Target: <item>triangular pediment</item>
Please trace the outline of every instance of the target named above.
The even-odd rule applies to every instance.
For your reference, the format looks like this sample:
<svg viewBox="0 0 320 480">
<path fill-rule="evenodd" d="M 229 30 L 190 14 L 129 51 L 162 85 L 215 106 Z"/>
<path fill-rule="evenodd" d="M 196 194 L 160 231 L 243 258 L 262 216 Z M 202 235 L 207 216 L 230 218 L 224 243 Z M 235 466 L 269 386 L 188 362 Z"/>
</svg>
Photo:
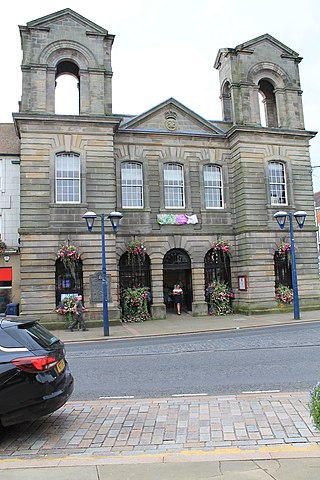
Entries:
<svg viewBox="0 0 320 480">
<path fill-rule="evenodd" d="M 283 57 L 291 58 L 295 60 L 301 60 L 298 53 L 288 47 L 269 34 L 266 33 L 260 36 L 250 40 L 238 45 L 234 48 L 225 48 L 219 49 L 215 62 L 214 66 L 218 69 L 220 65 L 221 57 L 225 56 L 229 54 L 237 54 L 243 52 L 249 54 L 251 54 L 260 49 L 268 53 L 269 49 L 278 50 L 280 55 Z"/>
<path fill-rule="evenodd" d="M 50 24 L 51 25 L 59 21 L 63 20 L 68 23 L 74 23 L 79 24 L 92 33 L 107 35 L 108 31 L 87 19 L 71 9 L 67 8 L 51 14 L 34 20 L 27 23 L 27 28 L 39 28 L 37 29 L 46 28 L 50 28 Z"/>
<path fill-rule="evenodd" d="M 175 99 L 171 98 L 142 114 L 128 119 L 124 119 L 118 130 L 125 130 L 154 133 L 189 134 L 199 135 L 203 134 L 220 135 L 224 132 L 213 124 L 186 107 Z"/>
<path fill-rule="evenodd" d="M 269 34 L 265 34 L 260 36 L 243 43 L 235 47 L 235 50 L 245 50 L 249 49 L 249 50 L 261 44 L 265 44 L 267 43 L 279 49 L 284 53 L 282 54 L 288 55 L 293 57 L 297 57 L 298 53 L 294 51 L 273 37 Z"/>
</svg>

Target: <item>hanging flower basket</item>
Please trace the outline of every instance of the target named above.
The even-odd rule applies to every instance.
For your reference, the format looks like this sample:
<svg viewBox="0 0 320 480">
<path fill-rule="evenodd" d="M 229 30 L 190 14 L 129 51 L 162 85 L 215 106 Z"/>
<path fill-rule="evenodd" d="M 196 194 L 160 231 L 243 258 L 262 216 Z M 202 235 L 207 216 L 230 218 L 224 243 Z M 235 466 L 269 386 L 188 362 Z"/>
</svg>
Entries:
<svg viewBox="0 0 320 480">
<path fill-rule="evenodd" d="M 282 241 L 277 247 L 278 248 L 274 251 L 277 252 L 280 257 L 285 257 L 286 255 L 291 253 L 291 247 L 290 243 Z"/>
<path fill-rule="evenodd" d="M 230 255 L 231 247 L 230 241 L 229 243 L 228 241 L 221 239 L 219 239 L 211 245 L 213 246 L 211 247 L 214 252 L 222 252 L 228 255 Z"/>
<path fill-rule="evenodd" d="M 146 248 L 142 241 L 138 240 L 132 240 L 128 245 L 126 249 L 127 255 L 128 264 L 134 265 L 132 264 L 137 260 L 139 264 L 140 263 L 144 263 L 145 260 Z"/>
<path fill-rule="evenodd" d="M 6 246 L 5 242 L 1 241 L 0 242 L 0 254 L 1 254 L 6 250 Z"/>
<path fill-rule="evenodd" d="M 67 270 L 69 271 L 73 278 L 75 278 L 75 273 L 76 265 L 80 258 L 80 254 L 78 249 L 75 245 L 62 244 L 59 249 L 57 253 L 57 259 L 60 259 L 64 265 Z"/>
</svg>

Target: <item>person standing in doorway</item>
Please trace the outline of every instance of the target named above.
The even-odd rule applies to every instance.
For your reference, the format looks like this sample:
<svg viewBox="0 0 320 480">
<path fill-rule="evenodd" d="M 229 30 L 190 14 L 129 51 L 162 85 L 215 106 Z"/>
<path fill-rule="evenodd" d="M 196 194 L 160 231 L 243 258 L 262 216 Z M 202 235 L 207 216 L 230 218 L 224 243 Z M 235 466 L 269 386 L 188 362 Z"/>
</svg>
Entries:
<svg viewBox="0 0 320 480">
<path fill-rule="evenodd" d="M 78 323 L 83 332 L 84 331 L 89 331 L 86 327 L 83 315 L 86 310 L 82 302 L 82 296 L 78 294 L 75 305 L 76 318 L 72 325 L 70 327 L 70 331 L 73 331 L 74 327 L 78 325 Z"/>
<path fill-rule="evenodd" d="M 180 315 L 181 313 L 181 307 L 183 296 L 183 291 L 179 283 L 178 283 L 173 290 L 174 300 L 175 303 L 177 308 L 177 314 Z"/>
</svg>

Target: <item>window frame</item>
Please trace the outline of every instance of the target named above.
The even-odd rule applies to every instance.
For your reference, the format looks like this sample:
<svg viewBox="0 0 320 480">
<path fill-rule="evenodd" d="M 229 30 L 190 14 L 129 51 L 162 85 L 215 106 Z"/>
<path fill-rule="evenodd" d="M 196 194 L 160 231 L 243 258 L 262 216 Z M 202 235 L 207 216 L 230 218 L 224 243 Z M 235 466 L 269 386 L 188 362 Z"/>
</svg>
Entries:
<svg viewBox="0 0 320 480">
<path fill-rule="evenodd" d="M 203 187 L 204 193 L 203 191 L 204 205 L 205 209 L 210 210 L 214 210 L 218 209 L 220 210 L 224 208 L 224 195 L 223 182 L 222 167 L 218 165 L 214 164 L 205 164 L 202 169 L 203 183 Z M 220 186 L 208 185 L 206 185 L 206 181 L 205 176 L 206 168 L 207 170 L 211 169 L 215 169 L 219 172 L 219 176 Z M 211 191 L 211 193 L 218 191 L 219 192 L 220 200 L 220 206 L 208 206 L 207 201 L 207 197 L 206 192 L 209 192 L 207 191 Z M 214 197 L 214 195 L 211 196 Z"/>
<path fill-rule="evenodd" d="M 271 206 L 279 206 L 288 205 L 288 195 L 287 180 L 286 163 L 276 160 L 272 160 L 268 162 L 268 182 L 270 201 Z M 281 171 L 280 175 L 272 175 L 271 169 L 273 165 L 281 166 L 282 171 Z M 277 191 L 276 186 L 280 187 L 280 198 L 283 198 L 284 201 L 281 202 L 272 200 L 276 197 L 279 200 L 279 194 L 275 195 Z M 282 178 L 282 181 L 276 181 L 278 176 Z"/>
<path fill-rule="evenodd" d="M 121 183 L 121 204 L 122 208 L 131 209 L 140 209 L 144 208 L 144 187 L 143 168 L 143 164 L 139 162 L 132 161 L 128 160 L 130 161 L 125 161 L 121 163 L 120 172 L 121 180 L 120 185 Z M 140 171 L 140 176 L 141 184 L 137 183 L 130 185 L 124 185 L 123 173 L 124 167 L 129 165 L 135 165 L 135 170 L 133 169 L 131 170 L 136 172 Z M 141 205 L 132 205 L 124 204 L 125 195 L 124 194 L 124 189 L 130 187 L 135 190 L 133 191 L 139 192 L 138 196 L 134 196 L 136 198 L 140 197 Z M 136 178 L 133 178 L 132 181 L 136 180 Z M 127 171 L 131 171 L 128 168 Z"/>
<path fill-rule="evenodd" d="M 81 166 L 80 155 L 74 152 L 70 153 L 65 152 L 55 153 L 55 203 L 58 204 L 73 204 L 73 205 L 81 203 Z M 61 182 L 65 181 L 74 183 L 77 182 L 78 186 L 78 198 L 75 200 L 70 200 L 63 197 L 63 191 L 62 194 L 62 200 L 58 199 L 58 192 L 59 188 L 63 188 L 58 185 L 59 180 Z M 67 159 L 72 159 L 73 163 L 76 159 L 78 164 L 76 171 L 74 168 L 72 171 L 77 173 L 77 177 L 68 177 L 58 176 L 58 160 L 63 157 Z M 69 183 L 67 187 L 69 190 Z"/>
<path fill-rule="evenodd" d="M 184 174 L 184 170 L 183 165 L 175 162 L 167 162 L 163 164 L 163 184 L 164 206 L 165 209 L 185 209 L 185 189 Z M 173 205 L 168 203 L 168 194 L 170 190 L 168 190 L 166 194 L 166 189 L 171 189 L 171 194 L 174 189 L 180 189 L 180 198 L 181 204 L 177 204 Z M 171 184 L 167 183 L 168 179 L 166 179 L 166 173 L 171 171 L 180 171 L 180 178 L 175 184 L 175 178 L 168 180 L 174 183 Z M 175 192 L 173 192 L 173 196 L 170 198 L 174 199 Z M 176 168 L 170 168 L 174 166 Z"/>
</svg>

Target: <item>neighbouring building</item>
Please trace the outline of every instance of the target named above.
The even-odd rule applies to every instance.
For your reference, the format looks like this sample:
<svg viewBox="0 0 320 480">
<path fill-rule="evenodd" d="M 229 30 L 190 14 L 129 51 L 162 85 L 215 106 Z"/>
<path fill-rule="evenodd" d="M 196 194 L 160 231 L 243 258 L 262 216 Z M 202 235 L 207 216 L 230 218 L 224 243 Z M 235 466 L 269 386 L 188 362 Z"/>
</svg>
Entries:
<svg viewBox="0 0 320 480">
<path fill-rule="evenodd" d="M 20 143 L 15 131 L 13 124 L 0 124 L 0 313 L 5 312 L 7 304 L 17 303 L 15 312 L 17 312 L 20 295 L 20 268 L 19 245 L 19 235 L 18 231 L 19 227 L 20 205 Z"/>
<path fill-rule="evenodd" d="M 303 230 L 295 229 L 300 303 L 302 308 L 320 306 L 320 296 L 314 203 L 308 143 L 317 133 L 305 130 L 299 70 L 300 55 L 267 33 L 233 48 L 219 49 L 214 66 L 219 73 L 223 117 L 221 121 L 206 120 L 172 98 L 137 116 L 118 115 L 112 112 L 112 78 L 111 53 L 114 35 L 69 8 L 19 26 L 23 53 L 22 68 L 22 94 L 19 113 L 13 113 L 14 125 L 20 141 L 20 152 L 15 152 L 20 160 L 20 314 L 36 314 L 48 320 L 56 315 L 55 309 L 63 297 L 71 293 L 82 293 L 91 319 L 101 319 L 101 233 L 99 223 L 89 234 L 82 216 L 88 210 L 107 215 L 114 210 L 124 214 L 117 235 L 106 222 L 105 229 L 110 321 L 120 319 L 122 293 L 125 288 L 141 285 L 150 288 L 152 295 L 151 312 L 154 318 L 163 318 L 172 306 L 164 297 L 176 283 L 182 283 L 184 291 L 184 308 L 195 316 L 208 314 L 205 292 L 214 281 L 225 281 L 234 293 L 233 308 L 246 313 L 271 310 L 276 307 L 275 288 L 280 282 L 290 286 L 290 255 L 279 256 L 279 244 L 290 242 L 288 229 L 280 230 L 273 216 L 279 210 L 308 212 Z M 55 115 L 55 89 L 57 80 L 65 74 L 78 80 L 79 115 Z M 72 275 L 56 254 L 62 244 L 75 246 L 81 255 Z M 130 243 L 144 249 L 138 261 L 129 262 L 126 250 Z M 230 256 L 216 249 L 217 243 L 230 246 Z"/>
</svg>

